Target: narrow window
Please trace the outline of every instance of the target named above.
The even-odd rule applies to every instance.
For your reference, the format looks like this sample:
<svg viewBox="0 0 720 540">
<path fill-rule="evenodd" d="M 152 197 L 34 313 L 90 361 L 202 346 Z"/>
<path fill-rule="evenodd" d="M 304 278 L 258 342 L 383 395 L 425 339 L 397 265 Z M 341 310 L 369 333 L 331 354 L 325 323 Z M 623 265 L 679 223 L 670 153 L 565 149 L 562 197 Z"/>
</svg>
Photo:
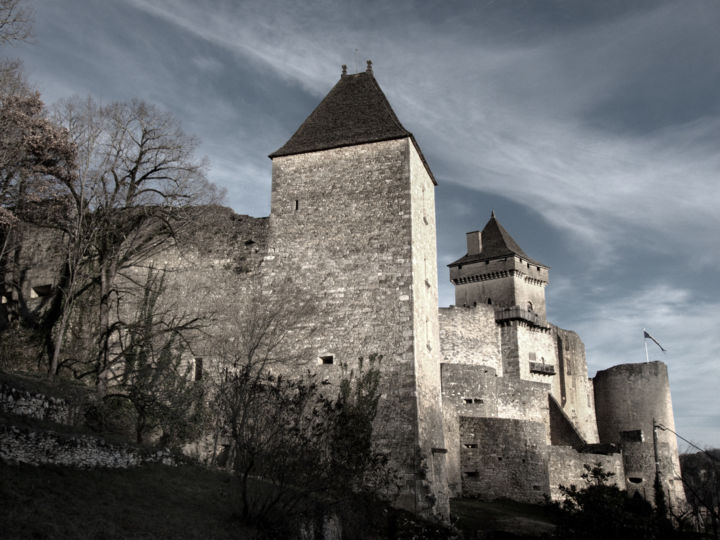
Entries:
<svg viewBox="0 0 720 540">
<path fill-rule="evenodd" d="M 295 211 L 298 211 L 299 209 L 299 200 L 295 200 Z"/>
<path fill-rule="evenodd" d="M 194 380 L 197 381 L 201 381 L 203 376 L 203 359 L 201 358 L 195 358 Z"/>
<path fill-rule="evenodd" d="M 466 404 L 471 404 L 473 403 L 473 399 L 471 398 L 465 398 L 464 400 Z"/>
<path fill-rule="evenodd" d="M 490 305 L 492 305 L 492 299 L 490 298 L 487 299 L 487 304 Z"/>
<path fill-rule="evenodd" d="M 533 305 L 531 301 L 528 301 L 527 304 L 527 310 L 531 312 L 533 311 Z"/>
<path fill-rule="evenodd" d="M 52 285 L 42 285 L 36 286 L 31 288 L 30 295 L 31 298 L 48 297 L 52 295 L 53 290 Z"/>
<path fill-rule="evenodd" d="M 465 443 L 464 446 L 465 448 L 472 449 L 478 448 L 478 444 L 476 443 Z"/>
<path fill-rule="evenodd" d="M 464 473 L 466 477 L 474 478 L 479 477 L 479 472 L 477 471 L 467 471 Z"/>
<path fill-rule="evenodd" d="M 324 355 L 319 358 L 321 364 L 326 365 L 330 365 L 334 364 L 334 355 Z"/>
<path fill-rule="evenodd" d="M 483 403 L 483 399 L 475 398 L 474 397 L 473 402 L 477 404 L 481 404 Z"/>
</svg>

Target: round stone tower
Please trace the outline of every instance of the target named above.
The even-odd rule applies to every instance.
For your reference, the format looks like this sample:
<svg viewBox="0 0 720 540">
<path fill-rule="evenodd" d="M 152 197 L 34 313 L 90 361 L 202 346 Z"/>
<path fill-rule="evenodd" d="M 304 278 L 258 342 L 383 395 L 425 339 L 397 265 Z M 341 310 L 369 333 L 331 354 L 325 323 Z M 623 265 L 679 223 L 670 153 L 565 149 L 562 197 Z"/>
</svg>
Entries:
<svg viewBox="0 0 720 540">
<path fill-rule="evenodd" d="M 622 448 L 627 489 L 631 493 L 638 492 L 651 502 L 655 500 L 654 486 L 656 467 L 670 508 L 678 509 L 685 504 L 685 495 L 681 479 L 677 444 L 667 367 L 664 363 L 656 361 L 646 363 L 618 365 L 598 372 L 594 379 L 594 391 L 599 438 L 602 443 L 616 443 Z"/>
</svg>

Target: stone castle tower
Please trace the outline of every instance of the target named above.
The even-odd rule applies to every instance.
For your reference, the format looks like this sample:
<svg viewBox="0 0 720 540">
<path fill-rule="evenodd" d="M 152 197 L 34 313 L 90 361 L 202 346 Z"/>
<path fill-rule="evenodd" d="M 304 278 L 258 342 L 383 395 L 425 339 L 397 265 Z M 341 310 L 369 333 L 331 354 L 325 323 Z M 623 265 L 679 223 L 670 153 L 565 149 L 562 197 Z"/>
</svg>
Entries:
<svg viewBox="0 0 720 540">
<path fill-rule="evenodd" d="M 337 381 L 344 366 L 355 367 L 359 357 L 382 353 L 383 394 L 376 429 L 378 447 L 389 450 L 402 473 L 404 485 L 399 505 L 414 511 L 448 514 L 440 392 L 438 306 L 434 201 L 435 180 L 412 134 L 402 126 L 376 81 L 369 61 L 367 71 L 355 74 L 344 74 L 324 99 L 283 146 L 272 154 L 272 194 L 267 256 L 263 268 L 264 274 L 291 280 L 318 308 L 311 325 L 319 330 L 312 336 L 297 328 L 296 342 L 312 343 L 315 368 L 328 382 Z"/>
<path fill-rule="evenodd" d="M 499 222 L 493 212 L 489 221 L 482 232 L 476 231 L 467 233 L 467 254 L 449 265 L 451 282 L 455 285 L 455 303 L 460 306 L 476 306 L 479 302 L 504 308 L 518 308 L 525 312 L 526 318 L 538 321 L 544 321 L 546 316 L 544 289 L 548 282 L 548 267 L 528 257 Z"/>
<path fill-rule="evenodd" d="M 558 485 L 583 485 L 584 466 L 601 463 L 607 472 L 614 472 L 617 485 L 653 501 L 656 469 L 669 502 L 676 509 L 684 504 L 676 440 L 669 430 L 653 433 L 654 422 L 675 430 L 666 367 L 660 363 L 620 365 L 598 373 L 594 379 L 588 379 L 584 345 L 577 334 L 548 323 L 544 290 L 548 283 L 548 267 L 528 257 L 493 214 L 483 230 L 467 233 L 467 254 L 449 265 L 458 307 L 440 309 L 443 408 L 448 455 L 448 482 L 452 493 L 488 498 L 505 497 L 539 503 L 545 496 L 560 497 Z"/>
<path fill-rule="evenodd" d="M 387 452 L 403 480 L 398 505 L 419 514 L 449 515 L 448 496 L 502 497 L 531 502 L 560 497 L 559 484 L 583 486 L 584 465 L 602 464 L 620 486 L 652 500 L 656 472 L 674 509 L 684 502 L 675 436 L 654 426 L 674 427 L 667 368 L 659 363 L 617 365 L 589 379 L 583 342 L 577 334 L 549 323 L 544 293 L 549 281 L 549 267 L 529 257 L 493 214 L 481 232 L 467 233 L 467 253 L 449 265 L 457 305 L 438 309 L 434 177 L 413 135 L 402 126 L 376 81 L 369 62 L 366 72 L 342 75 L 333 88 L 284 145 L 272 154 L 272 196 L 270 218 L 237 217 L 229 208 L 216 212 L 214 226 L 196 233 L 192 248 L 181 253 L 171 245 L 149 263 L 169 270 L 168 290 L 180 309 L 211 311 L 215 306 L 240 304 L 252 290 L 297 303 L 307 299 L 314 309 L 287 324 L 288 369 L 296 374 L 311 368 L 332 391 L 339 380 L 375 352 L 382 355 L 382 394 L 373 436 L 378 449 Z M 43 250 L 54 242 L 38 233 L 29 236 L 24 287 L 26 296 L 52 287 L 50 256 Z M 230 327 L 217 327 L 216 333 L 237 331 Z"/>
</svg>

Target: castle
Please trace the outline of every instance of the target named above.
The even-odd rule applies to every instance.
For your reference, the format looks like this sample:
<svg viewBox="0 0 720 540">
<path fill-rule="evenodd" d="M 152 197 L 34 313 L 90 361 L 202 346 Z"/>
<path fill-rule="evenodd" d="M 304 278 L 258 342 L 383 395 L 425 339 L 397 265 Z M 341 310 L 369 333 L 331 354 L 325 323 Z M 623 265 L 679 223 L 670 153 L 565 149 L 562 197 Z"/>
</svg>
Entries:
<svg viewBox="0 0 720 540">
<path fill-rule="evenodd" d="M 285 347 L 302 353 L 328 385 L 338 381 L 345 368 L 374 352 L 382 354 L 382 392 L 374 443 L 389 453 L 404 483 L 397 504 L 418 513 L 447 515 L 450 496 L 504 497 L 533 503 L 560 496 L 558 485 L 582 485 L 585 466 L 600 463 L 618 485 L 653 500 L 656 473 L 673 508 L 684 503 L 675 435 L 654 426 L 674 427 L 667 368 L 660 362 L 614 366 L 589 379 L 583 343 L 577 334 L 547 322 L 545 297 L 549 268 L 525 254 L 493 214 L 482 230 L 467 233 L 467 253 L 448 266 L 455 289 L 455 306 L 438 309 L 438 290 L 434 190 L 436 181 L 413 135 L 403 127 L 376 81 L 369 61 L 367 71 L 349 75 L 344 67 L 339 81 L 284 145 L 272 154 L 272 196 L 270 218 L 239 217 L 228 211 L 219 216 L 215 235 L 193 253 L 174 254 L 172 247 L 151 261 L 174 271 L 174 294 L 188 304 L 216 304 L 233 293 L 240 299 L 249 282 L 268 286 L 290 278 L 300 297 L 311 299 L 316 306 L 311 321 L 293 320 Z M 47 279 L 38 268 L 27 273 L 28 295 L 41 291 Z"/>
</svg>

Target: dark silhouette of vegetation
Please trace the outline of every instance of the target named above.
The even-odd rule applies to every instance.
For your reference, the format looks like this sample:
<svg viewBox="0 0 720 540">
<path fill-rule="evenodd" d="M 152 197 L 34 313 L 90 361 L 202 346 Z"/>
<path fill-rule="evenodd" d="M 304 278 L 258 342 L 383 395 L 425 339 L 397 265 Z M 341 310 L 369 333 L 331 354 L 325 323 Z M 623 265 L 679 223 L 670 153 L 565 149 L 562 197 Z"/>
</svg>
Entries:
<svg viewBox="0 0 720 540">
<path fill-rule="evenodd" d="M 689 454 L 681 454 L 680 458 L 683 483 L 693 519 L 699 530 L 704 532 L 709 538 L 720 539 L 720 449 L 712 449 Z"/>
<path fill-rule="evenodd" d="M 614 473 L 604 471 L 600 463 L 593 466 L 585 465 L 586 472 L 582 476 L 587 483 L 579 489 L 573 485 L 569 487 L 559 486 L 566 500 L 556 505 L 557 527 L 556 537 L 566 539 L 634 539 L 653 540 L 683 538 L 689 538 L 688 534 L 674 529 L 663 507 L 655 508 L 637 492 L 632 496 L 628 496 L 627 492 L 607 483 Z"/>
<path fill-rule="evenodd" d="M 198 328 L 199 322 L 197 318 L 185 317 L 176 311 L 173 306 L 165 307 L 160 306 L 161 297 L 165 289 L 165 273 L 149 267 L 143 291 L 143 296 L 133 320 L 120 322 L 125 328 L 120 334 L 122 364 L 117 378 L 104 398 L 105 403 L 124 402 L 129 405 L 129 409 L 116 405 L 110 409 L 127 412 L 134 429 L 137 444 L 147 442 L 148 436 L 155 435 L 164 446 L 171 446 L 197 439 L 201 436 L 205 417 L 204 392 L 201 382 L 193 380 L 194 366 L 188 359 L 190 334 Z"/>
</svg>

